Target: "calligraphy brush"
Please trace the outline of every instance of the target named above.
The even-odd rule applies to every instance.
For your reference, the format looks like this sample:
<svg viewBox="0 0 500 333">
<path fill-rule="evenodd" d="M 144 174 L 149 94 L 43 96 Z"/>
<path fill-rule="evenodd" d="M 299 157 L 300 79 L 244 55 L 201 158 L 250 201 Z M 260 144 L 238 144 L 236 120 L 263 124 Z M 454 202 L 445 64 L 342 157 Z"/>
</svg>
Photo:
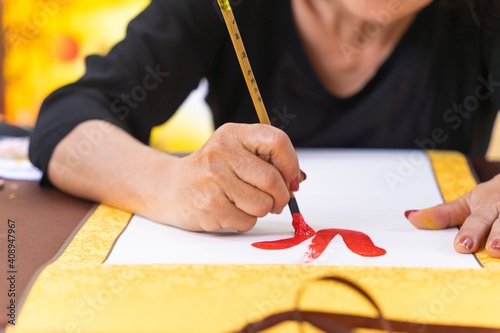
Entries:
<svg viewBox="0 0 500 333">
<path fill-rule="evenodd" d="M 266 124 L 271 125 L 270 121 L 252 70 L 243 43 L 235 18 L 230 5 L 229 0 L 218 0 L 219 5 L 233 44 L 238 60 L 250 94 L 260 122 L 262 124 Z M 296 199 L 292 191 L 289 191 L 290 197 L 288 205 L 295 222 L 296 217 L 301 215 Z"/>
</svg>

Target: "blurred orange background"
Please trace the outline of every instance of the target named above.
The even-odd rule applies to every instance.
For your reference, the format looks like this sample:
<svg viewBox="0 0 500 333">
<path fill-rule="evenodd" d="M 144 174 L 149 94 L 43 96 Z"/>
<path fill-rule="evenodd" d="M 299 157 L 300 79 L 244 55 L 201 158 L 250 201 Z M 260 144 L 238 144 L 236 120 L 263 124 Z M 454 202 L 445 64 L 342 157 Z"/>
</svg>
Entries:
<svg viewBox="0 0 500 333">
<path fill-rule="evenodd" d="M 4 4 L 4 42 L 6 51 L 5 58 L 5 111 L 7 122 L 17 125 L 34 126 L 41 102 L 50 92 L 64 84 L 75 80 L 84 73 L 84 59 L 89 54 L 106 54 L 112 45 L 124 37 L 127 22 L 148 4 L 146 0 L 109 0 L 105 1 L 87 0 L 6 0 Z"/>
<path fill-rule="evenodd" d="M 5 0 L 3 22 L 5 53 L 4 66 L 5 102 L 5 121 L 18 126 L 34 127 L 40 106 L 46 96 L 57 88 L 78 79 L 84 72 L 84 58 L 91 53 L 105 55 L 113 45 L 125 36 L 127 23 L 149 4 L 147 0 Z M 189 111 L 185 107 L 173 117 L 169 124 L 153 130 L 151 144 L 159 149 L 173 151 L 191 151 L 196 149 L 203 143 L 213 130 L 209 111 L 202 101 L 196 103 L 189 103 Z"/>
</svg>

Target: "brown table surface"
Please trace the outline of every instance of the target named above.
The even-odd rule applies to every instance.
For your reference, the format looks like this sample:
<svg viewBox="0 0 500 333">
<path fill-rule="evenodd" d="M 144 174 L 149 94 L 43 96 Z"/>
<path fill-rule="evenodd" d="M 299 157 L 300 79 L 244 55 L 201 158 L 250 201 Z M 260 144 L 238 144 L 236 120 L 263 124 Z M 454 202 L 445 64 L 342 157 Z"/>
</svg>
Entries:
<svg viewBox="0 0 500 333">
<path fill-rule="evenodd" d="M 0 192 L 0 256 L 1 260 L 0 297 L 0 332 L 9 319 L 6 315 L 10 299 L 7 294 L 10 285 L 7 280 L 9 268 L 7 258 L 7 241 L 8 219 L 15 221 L 15 234 L 16 256 L 15 260 L 16 282 L 16 304 L 19 305 L 19 301 L 29 282 L 38 270 L 55 256 L 80 223 L 94 207 L 94 203 L 69 196 L 55 189 L 39 187 L 38 182 L 8 180 L 5 187 Z M 471 163 L 479 181 L 485 181 L 500 173 L 500 162 L 488 162 L 483 159 L 471 159 Z"/>
<path fill-rule="evenodd" d="M 7 241 L 8 219 L 15 221 L 15 244 L 16 248 L 15 259 L 15 297 L 17 306 L 31 278 L 39 268 L 52 259 L 85 216 L 93 207 L 94 203 L 69 196 L 55 189 L 39 187 L 38 182 L 28 181 L 15 181 L 7 180 L 5 186 L 0 192 L 0 265 L 1 269 L 0 286 L 0 327 L 5 326 L 8 320 L 6 309 L 10 301 L 7 292 L 11 284 L 7 280 L 9 268 Z"/>
</svg>

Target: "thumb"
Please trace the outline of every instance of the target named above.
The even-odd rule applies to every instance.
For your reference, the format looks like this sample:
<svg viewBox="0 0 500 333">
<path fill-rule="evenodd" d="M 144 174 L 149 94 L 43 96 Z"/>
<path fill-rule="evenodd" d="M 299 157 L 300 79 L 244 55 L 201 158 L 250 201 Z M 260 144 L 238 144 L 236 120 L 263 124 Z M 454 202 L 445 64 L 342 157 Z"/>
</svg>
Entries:
<svg viewBox="0 0 500 333">
<path fill-rule="evenodd" d="M 420 229 L 442 229 L 462 225 L 466 219 L 471 213 L 469 204 L 470 200 L 470 192 L 458 198 L 458 199 L 429 208 L 420 210 L 409 210 L 405 212 L 405 217 L 416 227 Z"/>
</svg>

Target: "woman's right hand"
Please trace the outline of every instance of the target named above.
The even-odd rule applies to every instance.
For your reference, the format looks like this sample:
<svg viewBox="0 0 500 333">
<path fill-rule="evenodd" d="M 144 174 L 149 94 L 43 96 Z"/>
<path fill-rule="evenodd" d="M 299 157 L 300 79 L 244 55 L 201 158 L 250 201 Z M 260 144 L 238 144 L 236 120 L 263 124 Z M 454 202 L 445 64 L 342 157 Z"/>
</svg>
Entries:
<svg viewBox="0 0 500 333">
<path fill-rule="evenodd" d="M 279 213 L 289 202 L 289 190 L 298 191 L 299 183 L 305 179 L 305 174 L 300 170 L 297 155 L 290 140 L 284 132 L 272 126 L 259 124 L 235 124 L 229 123 L 220 127 L 200 149 L 188 156 L 177 160 L 173 165 L 165 166 L 156 184 L 156 201 L 147 216 L 159 222 L 192 231 L 212 231 L 225 228 L 241 231 L 247 231 L 255 225 L 258 217 L 262 217 L 270 213 Z"/>
</svg>

